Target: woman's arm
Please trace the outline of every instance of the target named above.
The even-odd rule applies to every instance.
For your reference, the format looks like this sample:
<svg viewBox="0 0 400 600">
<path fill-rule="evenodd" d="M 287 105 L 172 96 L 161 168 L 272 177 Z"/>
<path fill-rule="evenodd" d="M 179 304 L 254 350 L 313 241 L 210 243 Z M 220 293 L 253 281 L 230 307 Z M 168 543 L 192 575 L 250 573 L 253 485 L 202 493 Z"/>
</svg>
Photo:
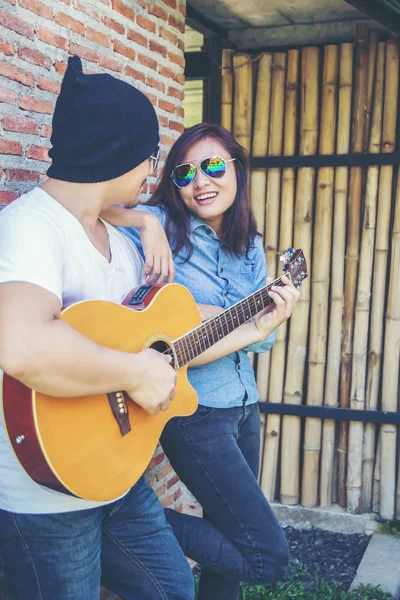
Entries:
<svg viewBox="0 0 400 600">
<path fill-rule="evenodd" d="M 172 254 L 167 237 L 161 223 L 156 215 L 139 210 L 134 210 L 125 208 L 119 205 L 113 205 L 102 212 L 100 216 L 114 226 L 139 229 L 145 260 L 144 276 L 147 277 L 146 283 L 163 283 L 166 279 L 169 284 L 174 280 L 175 270 Z"/>
<path fill-rule="evenodd" d="M 260 313 L 249 322 L 243 325 L 228 335 L 220 341 L 197 357 L 190 364 L 190 366 L 197 366 L 209 363 L 253 344 L 259 343 L 272 333 L 277 327 L 291 316 L 293 309 L 299 298 L 299 293 L 290 280 L 283 275 L 282 280 L 284 287 L 272 286 L 269 293 L 275 305 L 272 311 L 268 312 L 271 309 L 266 309 Z"/>
</svg>

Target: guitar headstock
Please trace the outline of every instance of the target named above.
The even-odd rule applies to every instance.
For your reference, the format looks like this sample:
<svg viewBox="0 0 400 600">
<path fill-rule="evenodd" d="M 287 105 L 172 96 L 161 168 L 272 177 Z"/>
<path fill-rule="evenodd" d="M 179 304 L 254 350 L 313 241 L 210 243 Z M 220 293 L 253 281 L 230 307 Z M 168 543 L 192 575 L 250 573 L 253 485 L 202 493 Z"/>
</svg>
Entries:
<svg viewBox="0 0 400 600">
<path fill-rule="evenodd" d="M 282 270 L 289 275 L 295 287 L 300 287 L 303 281 L 308 275 L 307 270 L 307 266 L 305 258 L 302 249 L 294 250 L 293 248 L 289 248 L 286 253 L 281 256 L 280 259 L 283 263 Z"/>
</svg>

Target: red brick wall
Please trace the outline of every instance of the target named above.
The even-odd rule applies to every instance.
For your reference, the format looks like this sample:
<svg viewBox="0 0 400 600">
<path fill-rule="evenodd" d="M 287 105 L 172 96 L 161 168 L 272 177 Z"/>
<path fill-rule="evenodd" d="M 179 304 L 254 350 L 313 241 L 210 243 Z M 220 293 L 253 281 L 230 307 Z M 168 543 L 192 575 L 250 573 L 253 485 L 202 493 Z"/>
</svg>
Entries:
<svg viewBox="0 0 400 600">
<path fill-rule="evenodd" d="M 182 103 L 184 75 L 183 38 L 185 19 L 186 0 L 0 0 L 0 205 L 7 204 L 42 181 L 49 165 L 47 152 L 50 144 L 52 114 L 69 53 L 82 56 L 85 72 L 108 72 L 135 85 L 149 97 L 156 109 L 161 127 L 161 145 L 164 158 L 167 151 L 183 130 L 183 114 Z M 181 509 L 181 487 L 162 450 L 158 448 L 150 466 L 147 476 L 163 504 Z M 148 192 L 156 185 L 154 180 L 149 183 Z"/>
<path fill-rule="evenodd" d="M 149 97 L 156 109 L 161 127 L 161 143 L 163 155 L 183 130 L 183 113 L 182 104 L 184 75 L 183 38 L 185 20 L 186 0 L 0 0 L 0 205 L 4 205 L 42 181 L 49 164 L 47 152 L 50 145 L 51 117 L 69 54 L 79 54 L 83 60 L 85 71 L 90 73 L 107 71 L 135 85 Z M 150 181 L 148 192 L 152 190 L 155 181 Z"/>
</svg>

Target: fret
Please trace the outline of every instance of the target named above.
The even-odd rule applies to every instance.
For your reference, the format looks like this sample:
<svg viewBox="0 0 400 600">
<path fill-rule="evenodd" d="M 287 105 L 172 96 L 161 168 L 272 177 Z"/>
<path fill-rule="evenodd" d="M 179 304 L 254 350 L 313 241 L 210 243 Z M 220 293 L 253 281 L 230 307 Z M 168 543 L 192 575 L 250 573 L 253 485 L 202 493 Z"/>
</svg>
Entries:
<svg viewBox="0 0 400 600">
<path fill-rule="evenodd" d="M 196 346 L 196 351 L 197 355 L 201 354 L 206 348 L 203 345 L 203 340 L 200 329 L 196 329 L 193 333 L 194 339 Z"/>
<path fill-rule="evenodd" d="M 251 309 L 250 303 L 250 299 L 246 299 L 244 300 L 243 301 L 244 311 L 246 319 L 246 323 L 253 315 Z"/>
<path fill-rule="evenodd" d="M 233 331 L 233 324 L 231 315 L 231 311 L 229 310 L 230 311 L 220 314 L 219 316 L 222 326 L 222 330 L 225 335 Z M 230 318 L 230 323 L 229 321 Z"/>
<path fill-rule="evenodd" d="M 179 365 L 186 364 L 185 342 L 182 338 L 176 345 L 176 352 Z"/>
<path fill-rule="evenodd" d="M 259 307 L 259 312 L 265 308 L 266 306 L 263 295 L 262 291 L 258 291 L 256 295 L 256 302 L 258 309 Z"/>
<path fill-rule="evenodd" d="M 187 334 L 179 340 L 181 349 L 181 351 L 184 355 L 183 363 L 181 364 L 186 364 L 192 360 L 196 356 L 201 352 L 197 353 L 195 347 L 192 334 Z M 184 349 L 185 347 L 186 351 Z"/>
<path fill-rule="evenodd" d="M 180 343 L 185 345 L 186 347 L 187 352 L 186 352 L 188 360 L 187 361 L 185 356 L 185 360 L 183 364 L 185 364 L 191 360 L 196 356 L 196 352 L 194 350 L 193 346 L 192 335 L 188 334 L 187 334 L 182 338 L 180 339 Z"/>
<path fill-rule="evenodd" d="M 210 320 L 207 324 L 206 332 L 207 332 L 208 345 L 209 347 L 213 345 L 220 340 L 217 334 L 216 330 L 211 321 Z"/>
<path fill-rule="evenodd" d="M 237 306 L 238 310 L 239 322 L 239 324 L 243 324 L 245 318 L 245 314 L 243 304 L 241 301 Z M 239 310 L 240 308 L 240 312 L 239 314 Z"/>
<path fill-rule="evenodd" d="M 240 325 L 239 312 L 238 314 L 237 306 L 235 306 L 230 309 L 230 310 L 232 322 L 232 330 Z"/>
<path fill-rule="evenodd" d="M 263 304 L 261 300 L 261 297 L 259 293 L 255 293 L 251 300 L 251 310 L 254 317 L 257 313 L 258 313 L 264 308 Z"/>
<path fill-rule="evenodd" d="M 191 333 L 186 337 L 190 338 L 191 348 L 192 348 L 191 353 L 191 357 L 194 358 L 200 354 L 201 352 L 201 347 L 199 350 L 199 344 L 197 334 L 193 333 L 194 334 Z"/>
<path fill-rule="evenodd" d="M 204 326 L 207 337 L 209 347 L 210 345 L 214 345 L 218 340 L 218 336 L 214 337 L 214 333 L 211 320 L 209 320 L 204 323 Z"/>
<path fill-rule="evenodd" d="M 188 343 L 187 338 L 183 340 L 183 349 L 184 359 L 185 363 L 190 362 L 191 358 L 191 357 Z"/>
<path fill-rule="evenodd" d="M 222 339 L 230 331 L 225 331 L 222 319 L 223 318 L 218 315 L 215 319 L 216 331 L 216 336 L 218 340 Z"/>
<path fill-rule="evenodd" d="M 266 288 L 262 290 L 262 296 L 264 304 L 265 305 L 264 308 L 268 307 L 272 302 L 272 300 L 268 293 L 268 289 Z"/>
<path fill-rule="evenodd" d="M 182 359 L 180 355 L 179 346 L 179 342 L 175 342 L 174 345 L 175 353 L 177 362 L 179 366 L 179 368 L 181 367 L 183 363 Z"/>
<path fill-rule="evenodd" d="M 229 313 L 221 313 L 222 314 L 218 315 L 219 331 L 224 336 L 230 333 L 231 329 L 229 328 L 229 324 L 227 318 L 227 314 Z"/>
<path fill-rule="evenodd" d="M 204 332 L 203 327 L 200 327 L 198 330 L 198 336 L 200 344 L 201 352 L 205 351 L 207 348 L 207 338 Z"/>
</svg>

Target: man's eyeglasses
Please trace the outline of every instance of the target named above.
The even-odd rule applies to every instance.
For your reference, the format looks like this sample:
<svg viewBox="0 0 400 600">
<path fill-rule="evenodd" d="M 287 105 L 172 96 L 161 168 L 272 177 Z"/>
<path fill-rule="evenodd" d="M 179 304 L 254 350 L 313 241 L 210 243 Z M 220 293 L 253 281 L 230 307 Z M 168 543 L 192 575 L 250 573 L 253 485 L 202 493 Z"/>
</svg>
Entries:
<svg viewBox="0 0 400 600">
<path fill-rule="evenodd" d="M 237 159 L 233 158 L 226 160 L 219 156 L 203 158 L 198 165 L 202 172 L 207 176 L 214 179 L 221 179 L 226 173 L 228 163 Z M 194 180 L 197 170 L 197 166 L 191 163 L 186 163 L 176 166 L 171 176 L 175 185 L 180 188 L 186 187 Z"/>
<path fill-rule="evenodd" d="M 149 157 L 153 162 L 153 172 L 154 174 L 157 170 L 160 158 L 160 148 L 157 148 L 156 152 Z"/>
</svg>

